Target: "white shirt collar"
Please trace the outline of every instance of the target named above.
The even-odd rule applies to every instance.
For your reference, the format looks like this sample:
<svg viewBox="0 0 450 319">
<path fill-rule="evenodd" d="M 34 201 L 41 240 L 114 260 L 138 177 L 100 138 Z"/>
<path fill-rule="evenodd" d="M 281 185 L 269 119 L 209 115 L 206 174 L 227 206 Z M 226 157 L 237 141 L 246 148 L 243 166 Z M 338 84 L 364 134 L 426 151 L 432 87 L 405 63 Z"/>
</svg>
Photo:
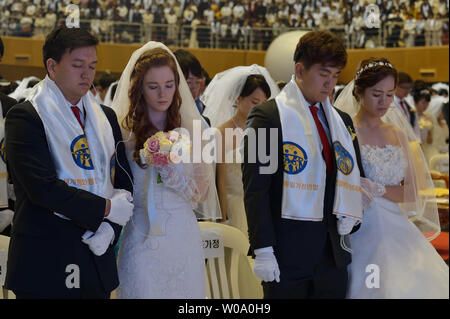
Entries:
<svg viewBox="0 0 450 319">
<path fill-rule="evenodd" d="M 65 99 L 66 105 L 68 105 L 69 108 L 73 106 L 77 106 L 80 111 L 81 114 L 84 114 L 83 103 L 81 98 L 78 103 L 74 105 L 74 104 L 71 103 Z"/>
</svg>

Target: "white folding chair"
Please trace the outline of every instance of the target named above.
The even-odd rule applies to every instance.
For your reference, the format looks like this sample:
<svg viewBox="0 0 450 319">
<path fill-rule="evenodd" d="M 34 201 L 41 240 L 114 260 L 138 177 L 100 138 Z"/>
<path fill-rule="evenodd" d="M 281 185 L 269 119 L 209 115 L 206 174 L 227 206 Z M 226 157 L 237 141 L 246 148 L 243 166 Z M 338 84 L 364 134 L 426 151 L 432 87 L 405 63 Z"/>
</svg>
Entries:
<svg viewBox="0 0 450 319">
<path fill-rule="evenodd" d="M 239 284 L 239 260 L 243 255 L 248 262 L 248 266 L 253 269 L 251 260 L 247 255 L 249 247 L 248 240 L 240 230 L 234 227 L 222 224 L 210 222 L 199 222 L 199 226 L 202 231 L 210 229 L 218 229 L 223 240 L 223 248 L 224 252 L 223 256 L 214 258 L 206 258 L 206 286 L 207 298 L 212 299 L 240 299 Z"/>
<path fill-rule="evenodd" d="M 447 174 L 449 173 L 449 154 L 447 153 L 445 154 L 437 154 L 432 156 L 430 160 L 430 169 L 433 170 L 439 171 L 440 173 Z"/>
</svg>

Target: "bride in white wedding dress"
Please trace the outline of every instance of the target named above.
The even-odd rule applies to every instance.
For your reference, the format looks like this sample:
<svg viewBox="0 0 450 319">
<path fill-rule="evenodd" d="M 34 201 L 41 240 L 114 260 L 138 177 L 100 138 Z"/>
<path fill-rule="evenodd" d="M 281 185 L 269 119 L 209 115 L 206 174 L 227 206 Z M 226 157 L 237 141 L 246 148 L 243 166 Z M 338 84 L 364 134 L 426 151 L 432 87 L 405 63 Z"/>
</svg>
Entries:
<svg viewBox="0 0 450 319">
<path fill-rule="evenodd" d="M 147 165 L 140 153 L 147 138 L 159 131 L 166 131 L 181 127 L 192 137 L 193 120 L 201 120 L 186 82 L 172 53 L 162 43 L 150 42 L 134 53 L 122 75 L 117 88 L 118 92 L 113 102 L 121 124 L 130 136 L 126 142 L 127 153 L 134 179 L 134 214 L 124 229 L 119 255 L 118 269 L 120 283 L 116 297 L 124 299 L 146 298 L 169 299 L 205 298 L 205 264 L 199 227 L 191 203 L 210 200 L 210 195 L 214 189 L 210 187 L 213 176 L 212 165 L 202 163 L 194 164 L 180 163 L 163 166 Z M 214 212 L 201 216 L 211 219 Z"/>
<path fill-rule="evenodd" d="M 363 169 L 366 177 L 362 182 L 362 187 L 370 193 L 373 199 L 365 209 L 362 223 L 360 229 L 349 237 L 352 250 L 352 262 L 349 267 L 349 281 L 347 298 L 409 299 L 414 298 L 449 298 L 449 269 L 429 241 L 437 236 L 440 230 L 434 195 L 423 193 L 424 185 L 429 185 L 432 192 L 432 184 L 429 179 L 429 172 L 417 170 L 424 155 L 419 152 L 412 155 L 406 135 L 397 127 L 381 120 L 388 110 L 394 96 L 397 72 L 387 60 L 373 58 L 362 61 L 354 82 L 354 90 L 352 83 L 342 92 L 335 105 L 353 116 L 361 151 Z M 414 215 L 412 220 L 408 219 L 408 215 Z"/>
</svg>

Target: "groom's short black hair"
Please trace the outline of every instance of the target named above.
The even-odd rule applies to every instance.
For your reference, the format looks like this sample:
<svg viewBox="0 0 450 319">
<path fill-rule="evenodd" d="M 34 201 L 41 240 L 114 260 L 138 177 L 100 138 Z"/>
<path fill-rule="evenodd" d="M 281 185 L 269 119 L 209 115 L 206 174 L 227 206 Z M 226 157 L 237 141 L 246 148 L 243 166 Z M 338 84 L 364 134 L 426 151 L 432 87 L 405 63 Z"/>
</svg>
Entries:
<svg viewBox="0 0 450 319">
<path fill-rule="evenodd" d="M 343 42 L 335 35 L 328 31 L 313 31 L 307 33 L 301 37 L 297 45 L 294 55 L 294 63 L 302 62 L 306 68 L 308 68 L 317 63 L 331 66 L 345 68 L 347 61 L 347 53 Z"/>
<path fill-rule="evenodd" d="M 190 73 L 199 78 L 203 77 L 202 76 L 202 68 L 200 63 L 196 56 L 194 55 L 190 52 L 186 50 L 182 49 L 179 49 L 173 52 L 176 58 L 186 80 L 188 79 Z"/>
<path fill-rule="evenodd" d="M 84 47 L 97 46 L 99 42 L 97 38 L 91 34 L 88 30 L 80 28 L 69 28 L 64 25 L 59 25 L 47 35 L 43 48 L 43 59 L 45 69 L 46 67 L 46 61 L 50 58 L 54 59 L 58 64 L 63 56 L 68 50 L 69 53 L 78 48 Z"/>
</svg>

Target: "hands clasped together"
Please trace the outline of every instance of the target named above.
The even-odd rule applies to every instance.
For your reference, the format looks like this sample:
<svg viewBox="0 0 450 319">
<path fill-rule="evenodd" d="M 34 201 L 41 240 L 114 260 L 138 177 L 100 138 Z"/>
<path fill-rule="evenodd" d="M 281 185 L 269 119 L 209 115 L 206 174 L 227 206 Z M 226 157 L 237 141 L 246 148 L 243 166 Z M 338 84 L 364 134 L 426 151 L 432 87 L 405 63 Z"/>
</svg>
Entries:
<svg viewBox="0 0 450 319">
<path fill-rule="evenodd" d="M 104 218 L 110 221 L 121 226 L 125 226 L 133 214 L 133 199 L 131 193 L 122 189 L 115 189 L 113 194 L 110 200 L 111 204 L 110 213 Z M 90 249 L 95 255 L 100 256 L 104 254 L 108 248 L 114 241 L 115 236 L 113 228 L 107 221 L 103 221 L 95 233 L 88 231 L 82 236 L 82 242 L 88 245 Z"/>
</svg>

